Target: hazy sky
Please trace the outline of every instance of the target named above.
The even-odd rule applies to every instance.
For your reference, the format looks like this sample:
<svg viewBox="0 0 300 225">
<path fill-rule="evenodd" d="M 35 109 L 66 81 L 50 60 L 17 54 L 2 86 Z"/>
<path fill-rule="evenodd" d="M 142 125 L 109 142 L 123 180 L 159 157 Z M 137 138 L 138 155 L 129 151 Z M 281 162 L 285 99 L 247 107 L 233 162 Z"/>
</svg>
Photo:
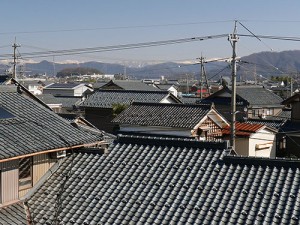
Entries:
<svg viewBox="0 0 300 225">
<path fill-rule="evenodd" d="M 0 18 L 1 22 L 0 39 L 0 56 L 5 54 L 12 53 L 11 45 L 16 37 L 21 55 L 29 52 L 100 47 L 123 44 L 129 44 L 177 39 L 211 35 L 228 34 L 233 31 L 234 20 L 238 20 L 256 35 L 268 35 L 300 37 L 300 0 L 247 0 L 211 0 L 207 1 L 197 0 L 81 0 L 2 0 Z M 88 61 L 152 61 L 175 61 L 194 60 L 202 54 L 207 58 L 228 57 L 232 54 L 231 46 L 226 37 L 205 41 L 127 50 L 64 56 L 56 56 L 55 61 L 69 60 Z M 300 49 L 300 42 L 265 40 L 259 41 L 254 38 L 241 37 L 237 45 L 237 51 L 238 57 L 261 51 L 279 51 L 295 49 Z M 245 34 L 251 34 L 238 24 L 238 33 Z M 53 60 L 49 58 L 32 58 L 38 61 L 45 59 Z"/>
</svg>

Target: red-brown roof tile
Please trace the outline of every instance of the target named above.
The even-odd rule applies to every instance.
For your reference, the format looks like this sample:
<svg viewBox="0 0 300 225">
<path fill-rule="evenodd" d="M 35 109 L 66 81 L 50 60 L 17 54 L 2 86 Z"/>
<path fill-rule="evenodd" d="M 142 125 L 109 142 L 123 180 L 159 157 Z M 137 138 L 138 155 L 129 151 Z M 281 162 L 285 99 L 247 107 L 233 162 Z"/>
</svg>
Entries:
<svg viewBox="0 0 300 225">
<path fill-rule="evenodd" d="M 261 129 L 261 128 L 265 126 L 262 124 L 255 124 L 241 123 L 237 122 L 236 124 L 235 122 L 236 136 L 250 136 L 251 134 L 256 132 Z M 223 135 L 229 135 L 231 131 L 230 128 L 230 126 L 226 126 L 222 131 Z"/>
</svg>

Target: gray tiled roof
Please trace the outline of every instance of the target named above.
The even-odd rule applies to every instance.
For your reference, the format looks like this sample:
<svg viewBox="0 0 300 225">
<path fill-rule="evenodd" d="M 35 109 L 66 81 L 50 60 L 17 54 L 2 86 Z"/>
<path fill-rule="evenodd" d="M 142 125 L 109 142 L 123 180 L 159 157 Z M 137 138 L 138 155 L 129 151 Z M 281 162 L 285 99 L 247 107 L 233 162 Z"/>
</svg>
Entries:
<svg viewBox="0 0 300 225">
<path fill-rule="evenodd" d="M 45 87 L 45 89 L 51 88 L 52 89 L 73 89 L 78 86 L 83 85 L 82 83 L 55 83 L 51 84 Z"/>
<path fill-rule="evenodd" d="M 12 118 L 4 119 L 0 119 L 0 159 L 8 158 L 47 150 L 73 146 L 99 141 L 99 137 L 93 135 L 80 130 L 74 127 L 64 119 L 26 96 L 16 92 L 17 87 L 0 87 L 0 106 L 15 116 Z"/>
<path fill-rule="evenodd" d="M 159 89 L 147 84 L 143 83 L 142 81 L 134 80 L 112 80 L 105 85 L 100 88 L 106 88 L 104 89 L 109 88 L 105 86 L 114 84 L 118 86 L 124 90 L 130 90 L 147 91 L 160 91 Z"/>
<path fill-rule="evenodd" d="M 137 143 L 129 139 L 116 142 L 109 147 L 110 153 L 106 155 L 99 155 L 83 153 L 76 154 L 67 158 L 44 184 L 27 200 L 36 225 L 51 224 L 56 217 L 61 224 L 180 224 L 279 224 L 284 225 L 299 224 L 300 214 L 299 206 L 300 202 L 300 170 L 299 161 L 244 158 L 238 157 L 226 156 L 225 151 L 216 149 L 203 149 L 199 143 L 188 141 L 173 142 L 160 139 L 144 139 Z"/>
<path fill-rule="evenodd" d="M 22 202 L 20 202 L 6 206 L 0 208 L 0 224 L 3 225 L 26 225 L 27 223 L 26 219 L 25 210 Z"/>
<path fill-rule="evenodd" d="M 62 104 L 62 107 L 68 108 L 72 108 L 74 106 L 78 105 L 81 101 L 81 97 L 58 97 L 54 96 L 51 94 L 43 94 L 41 95 L 36 95 L 36 97 L 37 97 L 45 103 L 48 104 Z"/>
<path fill-rule="evenodd" d="M 197 101 L 202 100 L 198 97 L 191 97 L 181 96 L 180 99 L 184 104 L 196 104 Z"/>
<path fill-rule="evenodd" d="M 236 86 L 237 101 L 247 101 L 250 106 L 259 107 L 267 106 L 274 107 L 279 107 L 281 106 L 282 98 L 269 90 L 261 86 L 254 86 L 249 85 L 249 86 Z M 224 102 L 224 97 L 227 98 L 231 98 L 231 89 L 227 87 L 224 87 L 224 88 L 218 91 L 213 94 L 202 100 L 202 102 L 209 102 L 213 101 L 217 104 L 227 104 L 230 102 Z"/>
<path fill-rule="evenodd" d="M 152 103 L 133 103 L 130 107 L 125 110 L 115 118 L 112 122 L 120 124 L 125 124 L 145 126 L 160 126 L 167 127 L 190 128 L 194 128 L 208 113 L 211 109 L 211 105 L 194 105 L 174 104 Z"/>
<path fill-rule="evenodd" d="M 246 100 L 253 106 L 272 105 L 277 105 L 279 106 L 283 100 L 281 97 L 275 94 L 269 90 L 264 88 L 260 86 L 237 86 L 237 95 L 238 95 Z"/>
<path fill-rule="evenodd" d="M 166 91 L 137 91 L 115 90 L 99 90 L 90 96 L 80 104 L 80 106 L 87 107 L 113 108 L 112 107 L 112 105 L 121 103 L 122 104 L 128 104 L 128 105 L 133 102 L 151 102 L 158 103 L 164 99 L 169 93 Z"/>
<path fill-rule="evenodd" d="M 277 120 L 261 119 L 248 119 L 249 120 L 245 121 L 245 123 L 254 124 L 260 124 L 277 129 L 284 124 L 284 120 Z"/>
</svg>

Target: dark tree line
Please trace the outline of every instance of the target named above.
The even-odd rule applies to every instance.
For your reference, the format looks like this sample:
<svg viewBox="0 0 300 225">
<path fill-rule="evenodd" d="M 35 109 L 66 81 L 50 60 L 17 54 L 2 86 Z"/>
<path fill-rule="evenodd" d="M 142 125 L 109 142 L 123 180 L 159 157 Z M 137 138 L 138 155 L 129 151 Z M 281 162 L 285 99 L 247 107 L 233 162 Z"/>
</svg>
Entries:
<svg viewBox="0 0 300 225">
<path fill-rule="evenodd" d="M 96 69 L 92 68 L 79 67 L 77 68 L 66 68 L 58 72 L 56 76 L 59 77 L 75 76 L 84 75 L 102 74 L 103 74 L 102 72 Z"/>
</svg>

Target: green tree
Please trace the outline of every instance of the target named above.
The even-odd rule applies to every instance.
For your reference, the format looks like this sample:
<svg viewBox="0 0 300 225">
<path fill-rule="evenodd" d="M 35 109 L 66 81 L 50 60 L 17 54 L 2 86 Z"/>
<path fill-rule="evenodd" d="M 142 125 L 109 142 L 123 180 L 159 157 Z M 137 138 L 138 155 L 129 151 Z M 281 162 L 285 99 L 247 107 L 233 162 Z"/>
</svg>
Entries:
<svg viewBox="0 0 300 225">
<path fill-rule="evenodd" d="M 112 105 L 113 113 L 113 117 L 116 117 L 118 115 L 124 110 L 128 108 L 128 105 L 127 104 L 117 103 Z"/>
</svg>

